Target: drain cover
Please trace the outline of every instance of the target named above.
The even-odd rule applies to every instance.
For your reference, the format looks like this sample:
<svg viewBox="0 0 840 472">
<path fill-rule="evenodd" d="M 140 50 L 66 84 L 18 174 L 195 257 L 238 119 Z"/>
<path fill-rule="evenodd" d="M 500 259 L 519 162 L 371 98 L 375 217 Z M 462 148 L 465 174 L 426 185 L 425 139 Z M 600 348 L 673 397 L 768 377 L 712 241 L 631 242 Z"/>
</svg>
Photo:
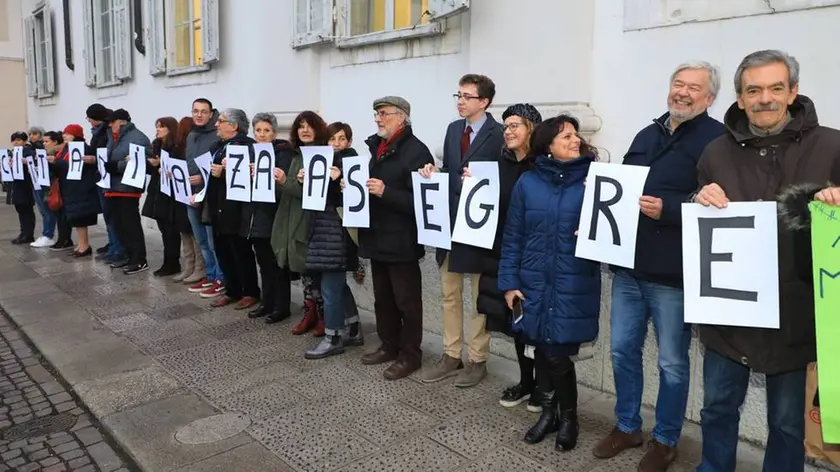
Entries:
<svg viewBox="0 0 840 472">
<path fill-rule="evenodd" d="M 13 441 L 65 431 L 73 427 L 76 423 L 77 417 L 69 413 L 68 412 L 36 419 L 17 425 L 8 428 L 0 433 L 0 437 L 6 441 Z"/>
<path fill-rule="evenodd" d="M 203 418 L 195 421 L 183 427 L 176 432 L 175 439 L 182 443 L 195 445 L 211 443 L 224 440 L 236 435 L 246 429 L 251 423 L 250 419 L 247 415 L 240 413 L 226 413 Z"/>
</svg>

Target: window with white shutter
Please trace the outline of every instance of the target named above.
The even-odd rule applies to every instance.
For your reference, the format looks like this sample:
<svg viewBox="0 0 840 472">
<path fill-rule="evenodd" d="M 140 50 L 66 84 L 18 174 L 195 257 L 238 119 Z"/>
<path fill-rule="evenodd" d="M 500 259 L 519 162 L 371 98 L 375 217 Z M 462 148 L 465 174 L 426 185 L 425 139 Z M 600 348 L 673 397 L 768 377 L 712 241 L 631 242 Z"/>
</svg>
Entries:
<svg viewBox="0 0 840 472">
<path fill-rule="evenodd" d="M 132 74 L 132 52 L 133 48 L 131 16 L 130 4 L 129 0 L 111 0 L 112 6 L 112 15 L 114 34 L 114 38 L 115 78 L 121 81 L 130 79 Z"/>
<path fill-rule="evenodd" d="M 84 41 L 83 55 L 85 64 L 85 85 L 89 87 L 95 86 L 97 82 L 96 78 L 95 45 L 93 22 L 94 21 L 92 4 L 86 0 L 82 0 L 83 27 Z"/>
<path fill-rule="evenodd" d="M 156 76 L 166 73 L 166 33 L 164 0 L 144 0 L 144 8 L 147 43 L 147 58 L 149 62 L 149 72 L 152 76 Z"/>
<path fill-rule="evenodd" d="M 297 48 L 333 41 L 334 35 L 333 0 L 294 0 L 294 37 L 292 47 Z"/>
<path fill-rule="evenodd" d="M 81 0 L 83 4 L 85 47 L 86 85 L 100 88 L 118 85 L 132 77 L 132 32 L 130 0 Z"/>
<path fill-rule="evenodd" d="M 24 19 L 24 40 L 25 54 L 26 78 L 27 92 L 30 97 L 38 97 L 37 69 L 38 67 L 35 47 L 35 20 L 34 16 L 29 16 Z"/>
<path fill-rule="evenodd" d="M 340 0 L 339 16 L 343 19 L 343 29 L 336 43 L 339 48 L 343 48 L 443 34 L 445 30 L 442 20 L 465 11 L 470 7 L 470 0 Z"/>
<path fill-rule="evenodd" d="M 158 75 L 164 72 L 168 75 L 178 75 L 206 71 L 211 65 L 219 60 L 220 39 L 219 34 L 219 0 L 146 0 L 153 4 L 148 9 L 153 13 L 148 16 L 150 22 L 157 19 L 156 23 L 147 25 L 149 37 L 156 37 L 158 41 L 150 41 L 152 63 L 151 70 L 152 75 Z M 157 21 L 161 18 L 165 19 L 163 28 Z"/>
<path fill-rule="evenodd" d="M 29 97 L 46 98 L 56 94 L 56 76 L 51 11 L 48 5 L 45 5 L 34 12 L 32 16 L 24 18 L 24 40 L 27 90 Z"/>
</svg>

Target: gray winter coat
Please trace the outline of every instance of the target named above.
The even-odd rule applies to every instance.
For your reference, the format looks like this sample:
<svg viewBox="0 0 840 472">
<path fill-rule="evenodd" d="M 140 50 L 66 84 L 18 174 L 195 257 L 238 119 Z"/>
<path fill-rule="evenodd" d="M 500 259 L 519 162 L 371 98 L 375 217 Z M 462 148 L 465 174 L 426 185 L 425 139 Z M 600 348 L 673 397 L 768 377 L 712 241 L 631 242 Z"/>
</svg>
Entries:
<svg viewBox="0 0 840 472">
<path fill-rule="evenodd" d="M 198 165 L 195 163 L 195 159 L 205 153 L 214 150 L 220 139 L 216 134 L 215 125 L 219 115 L 218 111 L 214 110 L 211 118 L 206 125 L 199 127 L 195 125 L 188 135 L 186 141 L 186 149 L 185 156 L 187 163 L 190 176 L 201 175 Z M 204 187 L 203 181 L 201 184 L 192 186 L 192 193 L 200 192 Z"/>
<path fill-rule="evenodd" d="M 108 158 L 107 169 L 110 174 L 110 188 L 109 192 L 130 193 L 142 193 L 146 188 L 137 188 L 122 184 L 121 182 L 128 163 L 125 158 L 129 155 L 130 148 L 130 144 L 134 144 L 145 147 L 145 154 L 147 159 L 152 156 L 152 147 L 149 139 L 144 133 L 137 129 L 133 123 L 125 123 L 120 129 L 118 140 L 115 143 L 112 132 L 108 134 Z"/>
</svg>

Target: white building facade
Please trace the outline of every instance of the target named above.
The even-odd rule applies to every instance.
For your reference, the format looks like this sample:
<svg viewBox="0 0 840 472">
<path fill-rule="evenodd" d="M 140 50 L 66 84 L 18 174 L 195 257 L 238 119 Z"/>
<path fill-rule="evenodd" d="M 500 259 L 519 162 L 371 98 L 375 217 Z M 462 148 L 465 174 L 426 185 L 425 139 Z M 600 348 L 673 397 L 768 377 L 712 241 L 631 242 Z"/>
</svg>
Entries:
<svg viewBox="0 0 840 472">
<path fill-rule="evenodd" d="M 466 73 L 484 73 L 494 80 L 498 91 L 491 110 L 498 115 L 510 104 L 530 101 L 547 117 L 566 110 L 581 119 L 583 132 L 602 150 L 603 157 L 619 163 L 634 134 L 664 112 L 669 75 L 678 63 L 703 59 L 721 67 L 724 87 L 710 113 L 719 119 L 734 99 L 732 76 L 742 56 L 759 49 L 783 49 L 801 60 L 801 92 L 815 100 L 822 124 L 840 128 L 840 97 L 835 90 L 840 61 L 824 58 L 823 51 L 840 42 L 840 0 L 236 0 L 21 0 L 27 75 L 29 123 L 56 130 L 70 123 L 83 123 L 85 108 L 95 102 L 129 111 L 138 127 L 151 135 L 156 117 L 188 115 L 193 98 L 208 97 L 217 108 L 236 107 L 252 113 L 273 112 L 285 128 L 301 110 L 316 110 L 328 121 L 345 121 L 353 126 L 357 148 L 362 152 L 364 137 L 374 132 L 371 102 L 381 95 L 402 95 L 411 102 L 415 134 L 439 156 L 447 124 L 457 116 L 453 97 L 459 77 Z M 605 284 L 601 335 L 592 358 L 579 363 L 580 382 L 607 391 L 614 390 L 609 357 L 609 284 Z M 742 416 L 742 435 L 761 443 L 766 435 L 763 379 L 756 376 Z M 440 333 L 440 286 L 433 258 L 425 258 L 426 328 Z M 693 348 L 693 375 L 688 417 L 697 421 L 702 403 L 702 349 L 695 340 Z M 654 346 L 647 342 L 645 402 L 655 402 L 658 381 Z M 358 292 L 361 306 L 372 308 L 370 286 Z M 494 339 L 494 352 L 513 355 L 508 343 Z"/>
<path fill-rule="evenodd" d="M 27 104 L 25 82 L 25 70 L 23 57 L 23 41 L 20 4 L 20 0 L 0 0 L 0 85 L 3 92 L 0 96 L 0 136 L 2 140 L 0 146 L 5 147 L 12 132 L 25 130 L 27 121 Z"/>
</svg>

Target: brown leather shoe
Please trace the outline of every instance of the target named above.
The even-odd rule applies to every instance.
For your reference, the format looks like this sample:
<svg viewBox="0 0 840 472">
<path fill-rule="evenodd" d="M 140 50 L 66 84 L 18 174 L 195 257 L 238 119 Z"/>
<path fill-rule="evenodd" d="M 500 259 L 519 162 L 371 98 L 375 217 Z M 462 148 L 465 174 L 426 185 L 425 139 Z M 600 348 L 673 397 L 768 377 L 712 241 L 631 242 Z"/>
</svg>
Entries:
<svg viewBox="0 0 840 472">
<path fill-rule="evenodd" d="M 211 304 L 211 307 L 216 308 L 220 308 L 232 304 L 236 302 L 234 299 L 227 296 L 222 296 L 218 298 Z"/>
<path fill-rule="evenodd" d="M 420 368 L 420 362 L 410 362 L 402 359 L 398 359 L 389 366 L 383 373 L 384 378 L 388 380 L 398 380 L 407 377 Z"/>
<path fill-rule="evenodd" d="M 393 361 L 397 359 L 397 354 L 385 350 L 380 346 L 377 350 L 364 354 L 361 358 L 362 364 L 367 365 L 376 365 L 384 363 Z"/>
<path fill-rule="evenodd" d="M 614 457 L 620 453 L 627 449 L 640 447 L 643 443 L 642 432 L 637 432 L 632 434 L 628 434 L 621 431 L 615 427 L 610 434 L 598 441 L 593 449 L 593 454 L 596 458 L 607 459 Z"/>
<path fill-rule="evenodd" d="M 677 454 L 677 448 L 665 445 L 652 438 L 648 443 L 648 450 L 640 462 L 637 469 L 638 472 L 666 472 L 669 466 L 676 460 Z"/>
<path fill-rule="evenodd" d="M 234 308 L 236 310 L 244 310 L 253 307 L 260 301 L 254 297 L 246 296 L 239 300 Z"/>
</svg>

